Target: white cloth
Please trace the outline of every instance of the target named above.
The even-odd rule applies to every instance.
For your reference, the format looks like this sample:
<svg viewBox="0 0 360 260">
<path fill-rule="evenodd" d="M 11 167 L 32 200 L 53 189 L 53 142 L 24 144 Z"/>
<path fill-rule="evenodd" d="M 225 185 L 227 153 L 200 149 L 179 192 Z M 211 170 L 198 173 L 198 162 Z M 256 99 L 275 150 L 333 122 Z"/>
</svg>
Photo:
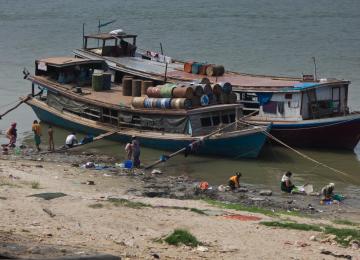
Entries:
<svg viewBox="0 0 360 260">
<path fill-rule="evenodd" d="M 77 143 L 77 139 L 75 135 L 73 134 L 71 134 L 67 136 L 65 143 L 67 145 L 73 145 Z"/>
</svg>

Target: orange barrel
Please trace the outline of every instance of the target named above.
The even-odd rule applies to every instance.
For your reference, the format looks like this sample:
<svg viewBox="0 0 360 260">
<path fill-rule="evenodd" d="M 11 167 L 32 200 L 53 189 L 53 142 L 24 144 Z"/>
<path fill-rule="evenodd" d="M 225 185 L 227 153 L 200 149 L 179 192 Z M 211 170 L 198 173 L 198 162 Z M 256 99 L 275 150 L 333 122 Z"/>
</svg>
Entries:
<svg viewBox="0 0 360 260">
<path fill-rule="evenodd" d="M 122 83 L 122 90 L 123 96 L 132 96 L 132 79 L 130 78 L 123 78 Z"/>
<path fill-rule="evenodd" d="M 190 99 L 182 98 L 173 98 L 171 101 L 171 108 L 176 109 L 188 109 L 192 107 L 192 103 Z"/>
<path fill-rule="evenodd" d="M 192 65 L 191 73 L 194 74 L 199 74 L 201 66 L 205 65 L 202 63 L 194 62 Z"/>
<path fill-rule="evenodd" d="M 221 76 L 223 75 L 225 71 L 224 66 L 220 65 L 209 65 L 206 69 L 206 75 L 211 76 Z"/>
<path fill-rule="evenodd" d="M 184 63 L 184 72 L 191 73 L 192 71 L 192 66 L 193 62 L 191 61 Z"/>
<path fill-rule="evenodd" d="M 160 89 L 162 88 L 159 87 L 149 87 L 147 90 L 147 95 L 150 97 L 155 98 L 159 98 L 161 97 L 160 93 Z"/>
<path fill-rule="evenodd" d="M 172 96 L 173 89 L 176 88 L 176 84 L 168 83 L 164 85 L 163 86 L 160 90 L 160 94 L 162 98 L 171 98 Z"/>
<path fill-rule="evenodd" d="M 132 106 L 135 108 L 144 108 L 145 99 L 148 97 L 133 97 L 132 102 Z"/>
<path fill-rule="evenodd" d="M 219 97 L 218 95 L 219 99 L 219 103 L 224 104 L 228 104 L 229 102 L 229 94 L 223 92 Z"/>
<path fill-rule="evenodd" d="M 200 84 L 203 90 L 204 94 L 208 95 L 208 94 L 212 93 L 212 89 L 210 84 Z"/>
<path fill-rule="evenodd" d="M 209 79 L 205 77 L 201 79 L 200 84 L 210 84 L 211 83 Z"/>
<path fill-rule="evenodd" d="M 199 97 L 204 94 L 204 92 L 202 86 L 198 84 L 194 85 L 190 85 L 190 87 L 193 89 L 194 95 Z"/>
<path fill-rule="evenodd" d="M 191 99 L 192 107 L 199 107 L 201 105 L 200 98 L 199 96 L 195 96 Z"/>
<path fill-rule="evenodd" d="M 218 84 L 213 84 L 212 86 L 211 84 L 212 92 L 216 95 L 220 95 L 222 93 L 222 89 L 220 85 Z"/>
<path fill-rule="evenodd" d="M 237 101 L 237 97 L 236 93 L 232 92 L 229 94 L 229 103 L 232 104 L 236 103 Z"/>
<path fill-rule="evenodd" d="M 132 96 L 135 97 L 140 97 L 141 95 L 141 90 L 142 80 L 137 79 L 133 79 L 132 82 Z"/>
<path fill-rule="evenodd" d="M 219 83 L 220 87 L 221 87 L 222 91 L 223 92 L 227 94 L 230 94 L 232 91 L 232 87 L 231 83 L 227 82 L 223 82 L 225 83 Z"/>
<path fill-rule="evenodd" d="M 152 86 L 153 86 L 153 82 L 152 81 L 148 81 L 144 80 L 143 82 L 142 80 L 141 91 L 141 95 L 146 95 L 147 93 L 147 89 Z"/>
<path fill-rule="evenodd" d="M 177 86 L 177 87 L 173 89 L 172 96 L 174 98 L 186 98 L 191 99 L 193 96 L 193 89 L 191 87 L 187 86 Z"/>
</svg>

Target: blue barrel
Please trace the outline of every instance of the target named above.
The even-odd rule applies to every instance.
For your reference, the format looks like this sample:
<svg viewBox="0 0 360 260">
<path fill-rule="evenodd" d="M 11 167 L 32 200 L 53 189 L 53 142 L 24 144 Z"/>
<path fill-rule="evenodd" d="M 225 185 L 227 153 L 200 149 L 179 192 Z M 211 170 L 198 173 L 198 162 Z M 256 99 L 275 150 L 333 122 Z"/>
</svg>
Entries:
<svg viewBox="0 0 360 260">
<path fill-rule="evenodd" d="M 145 98 L 144 103 L 144 107 L 147 108 L 154 108 L 153 103 L 153 101 L 156 99 L 152 98 Z"/>
<path fill-rule="evenodd" d="M 222 89 L 222 92 L 228 94 L 230 94 L 232 91 L 232 87 L 231 83 L 227 82 L 223 83 L 221 83 L 219 84 Z"/>
<path fill-rule="evenodd" d="M 199 74 L 201 66 L 205 65 L 202 63 L 198 63 L 196 62 L 192 64 L 192 74 Z"/>
<path fill-rule="evenodd" d="M 209 99 L 208 95 L 202 95 L 200 98 L 200 100 L 201 106 L 205 106 L 209 105 Z"/>
<path fill-rule="evenodd" d="M 159 99 L 158 98 L 156 102 L 156 106 L 157 108 L 166 109 L 170 109 L 171 107 L 171 98 L 160 98 Z"/>
</svg>

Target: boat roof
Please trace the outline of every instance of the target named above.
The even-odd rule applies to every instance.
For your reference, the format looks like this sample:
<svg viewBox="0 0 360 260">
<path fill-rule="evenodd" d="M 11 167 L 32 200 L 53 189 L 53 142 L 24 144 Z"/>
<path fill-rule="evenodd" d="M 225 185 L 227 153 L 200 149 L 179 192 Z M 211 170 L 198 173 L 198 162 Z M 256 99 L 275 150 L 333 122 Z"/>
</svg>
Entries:
<svg viewBox="0 0 360 260">
<path fill-rule="evenodd" d="M 100 59 L 87 59 L 71 57 L 67 57 L 63 56 L 64 57 L 52 57 L 36 60 L 37 63 L 44 63 L 47 65 L 53 66 L 56 67 L 65 67 L 71 65 L 90 64 L 95 64 L 104 63 L 104 61 Z"/>
<path fill-rule="evenodd" d="M 109 40 L 119 38 L 131 38 L 138 37 L 136 36 L 138 35 L 130 34 L 123 33 L 119 34 L 101 33 L 97 34 L 85 35 L 84 38 L 88 38 L 102 40 Z"/>
<path fill-rule="evenodd" d="M 206 76 L 212 83 L 230 82 L 233 86 L 233 91 L 244 92 L 298 92 L 307 89 L 319 87 L 326 85 L 339 84 L 349 84 L 349 81 L 334 79 L 324 79 L 312 82 L 305 82 L 301 77 L 288 77 L 250 74 L 244 73 L 239 73 L 230 71 L 226 71 L 223 76 L 215 77 L 211 77 L 204 75 L 194 74 L 188 73 L 183 70 L 184 62 L 176 61 L 167 65 L 161 62 L 151 60 L 143 59 L 140 57 L 116 57 L 102 56 L 90 50 L 77 49 L 73 52 L 77 55 L 82 54 L 91 57 L 101 58 L 107 61 L 109 66 L 116 70 L 121 70 L 126 73 L 141 77 L 148 77 L 156 80 L 163 79 L 165 74 L 165 70 L 167 71 L 166 75 L 168 80 L 177 82 L 188 81 L 199 81 Z"/>
</svg>

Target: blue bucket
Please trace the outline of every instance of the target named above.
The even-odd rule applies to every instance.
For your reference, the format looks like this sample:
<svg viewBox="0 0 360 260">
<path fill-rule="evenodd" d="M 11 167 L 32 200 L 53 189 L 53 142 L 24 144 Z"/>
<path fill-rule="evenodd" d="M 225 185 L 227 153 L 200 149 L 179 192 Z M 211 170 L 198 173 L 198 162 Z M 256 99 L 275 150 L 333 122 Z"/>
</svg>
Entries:
<svg viewBox="0 0 360 260">
<path fill-rule="evenodd" d="M 133 168 L 133 164 L 132 160 L 125 160 L 124 163 L 124 168 L 128 169 L 132 169 Z"/>
</svg>

